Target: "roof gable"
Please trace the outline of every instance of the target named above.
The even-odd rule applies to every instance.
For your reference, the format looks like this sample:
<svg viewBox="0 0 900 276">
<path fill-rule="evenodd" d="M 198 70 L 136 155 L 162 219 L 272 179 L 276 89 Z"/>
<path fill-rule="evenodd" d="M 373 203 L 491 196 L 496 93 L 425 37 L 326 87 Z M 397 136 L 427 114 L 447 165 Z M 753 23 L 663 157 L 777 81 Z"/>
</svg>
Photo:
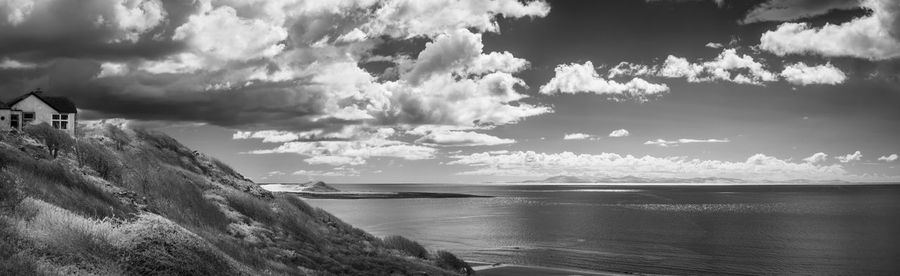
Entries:
<svg viewBox="0 0 900 276">
<path fill-rule="evenodd" d="M 26 99 L 30 96 L 34 96 L 55 110 L 60 113 L 77 113 L 77 109 L 74 104 L 68 98 L 64 97 L 59 97 L 45 96 L 38 92 L 32 91 L 16 98 L 9 102 L 8 106 L 11 107 L 25 99 Z"/>
</svg>

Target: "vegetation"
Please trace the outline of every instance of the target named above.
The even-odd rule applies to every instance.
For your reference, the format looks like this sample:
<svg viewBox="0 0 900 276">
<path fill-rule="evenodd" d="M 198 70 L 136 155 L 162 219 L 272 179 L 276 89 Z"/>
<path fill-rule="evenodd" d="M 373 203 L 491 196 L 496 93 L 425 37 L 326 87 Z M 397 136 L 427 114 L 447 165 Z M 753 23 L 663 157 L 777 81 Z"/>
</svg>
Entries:
<svg viewBox="0 0 900 276">
<path fill-rule="evenodd" d="M 45 123 L 41 123 L 43 124 L 31 125 L 26 126 L 24 130 L 32 137 L 41 141 L 53 158 L 57 158 L 60 151 L 70 149 L 74 143 L 74 141 L 71 136 L 64 132 L 56 129 Z"/>
<path fill-rule="evenodd" d="M 36 126 L 23 133 L 2 133 L 0 139 L 0 275 L 372 275 L 409 274 L 448 275 L 465 273 L 457 266 L 436 266 L 422 245 L 401 237 L 389 237 L 383 241 L 291 195 L 275 195 L 263 190 L 220 161 L 188 149 L 173 139 L 157 132 L 108 126 L 79 128 L 80 137 L 71 137 L 47 126 Z"/>
<path fill-rule="evenodd" d="M 394 249 L 404 253 L 410 256 L 422 259 L 428 259 L 429 255 L 428 251 L 419 243 L 408 239 L 404 237 L 394 235 L 396 236 L 389 236 L 383 239 L 384 246 L 390 249 Z"/>
<path fill-rule="evenodd" d="M 443 268 L 448 270 L 455 271 L 469 275 L 475 273 L 471 266 L 451 253 L 446 251 L 437 251 L 435 260 L 435 264 L 439 267 Z"/>
</svg>

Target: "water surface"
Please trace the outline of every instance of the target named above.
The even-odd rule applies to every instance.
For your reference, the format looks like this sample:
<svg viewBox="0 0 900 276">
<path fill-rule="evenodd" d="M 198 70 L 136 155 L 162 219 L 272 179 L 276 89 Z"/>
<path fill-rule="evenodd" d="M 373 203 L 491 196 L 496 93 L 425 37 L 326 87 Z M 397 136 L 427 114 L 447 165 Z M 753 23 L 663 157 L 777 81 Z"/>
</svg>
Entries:
<svg viewBox="0 0 900 276">
<path fill-rule="evenodd" d="M 401 235 L 419 241 L 429 247 L 449 250 L 466 259 L 518 264 L 607 271 L 673 274 L 708 274 L 757 275 L 761 274 L 864 275 L 897 275 L 900 268 L 900 185 L 786 186 L 688 186 L 606 185 L 534 185 L 380 184 L 376 185 L 334 185 L 339 189 L 349 191 L 403 191 L 464 193 L 497 196 L 493 198 L 414 199 L 308 200 L 312 205 L 321 207 L 349 223 L 378 236 Z"/>
</svg>

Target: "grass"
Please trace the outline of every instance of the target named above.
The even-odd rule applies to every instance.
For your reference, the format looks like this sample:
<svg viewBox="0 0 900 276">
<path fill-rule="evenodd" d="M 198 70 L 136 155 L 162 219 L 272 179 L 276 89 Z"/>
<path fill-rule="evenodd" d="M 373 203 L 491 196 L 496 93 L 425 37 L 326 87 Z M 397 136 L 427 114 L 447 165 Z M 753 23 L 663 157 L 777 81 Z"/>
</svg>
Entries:
<svg viewBox="0 0 900 276">
<path fill-rule="evenodd" d="M 156 164 L 146 159 L 132 159 L 132 166 L 125 176 L 123 181 L 124 185 L 142 196 L 148 199 L 148 207 L 153 211 L 185 226 L 191 228 L 210 228 L 224 230 L 229 223 L 227 217 L 212 203 L 204 198 L 204 189 L 210 188 L 203 179 L 192 176 L 185 172 L 170 167 L 164 164 Z"/>
<path fill-rule="evenodd" d="M 36 146 L 25 134 L 0 134 L 0 213 L 0 275 L 131 275 L 388 275 L 394 273 L 407 275 L 425 271 L 429 275 L 447 275 L 453 273 L 434 266 L 432 261 L 400 256 L 377 238 L 292 195 L 260 192 L 254 184 L 220 161 L 203 157 L 163 134 L 139 130 L 132 132 L 116 128 L 116 134 L 105 133 L 78 138 L 75 152 L 61 151 L 57 158 L 51 160 L 45 148 Z"/>
<path fill-rule="evenodd" d="M 429 255 L 428 251 L 419 243 L 408 239 L 404 237 L 395 235 L 396 236 L 388 236 L 383 239 L 383 243 L 386 248 L 397 250 L 407 255 L 418 258 L 423 259 L 428 259 Z"/>
<path fill-rule="evenodd" d="M 1 147 L 0 152 L 0 157 L 9 161 L 4 169 L 10 177 L 17 180 L 19 188 L 26 194 L 60 206 L 64 206 L 81 214 L 97 218 L 101 218 L 113 216 L 120 217 L 128 217 L 134 210 L 121 204 L 115 197 L 94 184 L 89 182 L 80 175 L 69 170 L 58 160 L 35 159 L 8 147 Z"/>
</svg>

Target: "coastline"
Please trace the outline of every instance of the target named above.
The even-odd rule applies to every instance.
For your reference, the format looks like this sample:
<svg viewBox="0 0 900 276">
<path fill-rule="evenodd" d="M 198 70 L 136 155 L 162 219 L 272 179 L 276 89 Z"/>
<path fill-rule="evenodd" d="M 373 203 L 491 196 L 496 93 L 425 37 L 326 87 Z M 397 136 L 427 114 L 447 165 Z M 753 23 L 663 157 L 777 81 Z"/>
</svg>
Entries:
<svg viewBox="0 0 900 276">
<path fill-rule="evenodd" d="M 532 275 L 559 276 L 570 276 L 574 275 L 593 276 L 626 276 L 635 274 L 583 270 L 577 269 L 559 268 L 540 266 L 519 265 L 511 264 L 488 263 L 476 261 L 467 261 L 476 273 L 475 275 L 484 276 L 509 276 Z"/>
</svg>

